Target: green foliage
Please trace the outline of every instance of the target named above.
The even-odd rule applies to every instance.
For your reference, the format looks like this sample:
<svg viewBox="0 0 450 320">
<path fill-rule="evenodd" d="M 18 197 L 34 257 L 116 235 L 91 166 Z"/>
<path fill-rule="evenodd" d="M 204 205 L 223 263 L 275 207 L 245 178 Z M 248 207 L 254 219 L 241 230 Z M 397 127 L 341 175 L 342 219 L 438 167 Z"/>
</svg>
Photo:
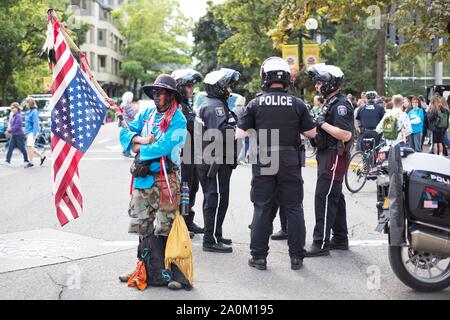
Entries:
<svg viewBox="0 0 450 320">
<path fill-rule="evenodd" d="M 191 62 L 190 49 L 186 41 L 187 33 L 191 25 L 191 21 L 183 16 L 178 7 L 178 2 L 174 0 L 165 1 L 153 0 L 138 0 L 130 2 L 124 2 L 120 9 L 114 11 L 113 14 L 114 19 L 119 29 L 124 36 L 128 38 L 128 43 L 126 49 L 127 56 L 121 73 L 125 78 L 134 81 L 136 78 L 130 70 L 137 70 L 139 75 L 138 79 L 144 81 L 148 78 L 147 72 L 158 72 L 163 71 L 168 72 Z"/>
<path fill-rule="evenodd" d="M 344 91 L 354 93 L 369 90 L 375 90 L 376 86 L 376 73 L 377 35 L 377 30 L 368 30 L 362 22 L 342 22 L 337 25 L 332 47 L 329 42 L 323 46 L 326 49 L 321 52 L 321 56 L 327 63 L 338 65 L 343 71 L 345 75 Z"/>
<path fill-rule="evenodd" d="M 403 0 L 392 17 L 392 21 L 399 27 L 399 33 L 405 37 L 405 43 L 400 46 L 401 54 L 411 57 L 424 52 L 429 52 L 434 39 L 449 37 L 448 26 L 450 19 L 449 0 L 433 0 L 429 6 L 424 0 Z M 433 58 L 436 61 L 440 61 L 450 59 L 450 42 L 448 41 L 444 44 L 440 44 L 434 53 Z"/>
<path fill-rule="evenodd" d="M 219 63 L 217 53 L 221 44 L 228 38 L 233 35 L 233 31 L 220 19 L 215 16 L 214 12 L 217 11 L 217 6 L 213 6 L 213 2 L 209 1 L 206 15 L 200 18 L 198 22 L 196 23 L 192 32 L 194 39 L 193 55 L 198 61 L 196 69 L 204 75 L 216 69 Z"/>
<path fill-rule="evenodd" d="M 128 60 L 124 62 L 120 71 L 120 76 L 123 78 L 133 80 L 140 79 L 144 76 L 145 71 L 141 63 L 137 61 L 133 60 Z"/>
<path fill-rule="evenodd" d="M 269 56 L 279 56 L 280 52 L 273 48 L 272 40 L 267 34 L 270 28 L 274 27 L 280 6 L 280 2 L 253 0 L 244 1 L 228 0 L 217 6 L 209 1 L 207 14 L 199 20 L 193 31 L 194 41 L 193 53 L 199 62 L 196 66 L 200 72 L 206 73 L 222 66 L 232 68 L 241 72 L 241 79 L 235 90 L 249 98 L 260 90 L 260 81 L 259 72 L 261 63 Z"/>
<path fill-rule="evenodd" d="M 40 87 L 38 84 L 40 76 L 48 76 L 49 72 L 44 75 L 43 68 L 47 63 L 46 59 L 40 59 L 37 54 L 45 41 L 46 33 L 47 11 L 50 8 L 55 9 L 59 17 L 63 23 L 69 18 L 68 14 L 64 13 L 65 7 L 69 2 L 68 0 L 25 0 L 9 1 L 2 0 L 0 7 L 0 83 L 1 87 L 2 103 L 6 105 L 7 99 L 18 99 L 27 94 L 41 92 L 43 88 L 42 77 Z M 81 43 L 84 41 L 87 28 L 83 25 L 81 29 L 74 32 L 70 32 L 76 42 Z M 37 91 L 25 92 L 25 90 L 39 90 Z"/>
</svg>

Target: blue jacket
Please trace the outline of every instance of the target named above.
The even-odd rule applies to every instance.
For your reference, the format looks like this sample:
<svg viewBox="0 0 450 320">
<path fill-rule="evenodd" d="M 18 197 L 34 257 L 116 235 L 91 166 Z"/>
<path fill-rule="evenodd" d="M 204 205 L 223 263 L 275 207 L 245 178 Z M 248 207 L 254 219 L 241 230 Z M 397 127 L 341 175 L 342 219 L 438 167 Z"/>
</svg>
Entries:
<svg viewBox="0 0 450 320">
<path fill-rule="evenodd" d="M 145 161 L 155 159 L 166 156 L 178 167 L 181 163 L 180 154 L 181 150 L 184 145 L 187 133 L 186 125 L 187 121 L 179 108 L 174 114 L 170 124 L 166 132 L 162 133 L 159 128 L 160 123 L 164 114 L 157 112 L 155 107 L 149 107 L 139 114 L 136 120 L 128 124 L 128 128 L 122 128 L 120 132 L 120 143 L 125 151 L 131 151 L 132 145 L 131 141 L 137 135 L 146 137 L 150 132 L 154 134 L 157 140 L 151 144 L 145 145 L 141 145 L 140 154 L 140 160 Z M 152 174 L 145 177 L 136 177 L 134 180 L 134 188 L 139 189 L 147 189 L 153 187 L 154 181 Z M 160 167 L 159 162 L 154 162 L 150 167 L 150 171 L 154 173 L 159 173 Z M 153 113 L 155 113 L 155 119 L 152 129 L 149 125 L 149 121 Z"/>
<path fill-rule="evenodd" d="M 424 120 L 424 112 L 422 108 L 417 108 L 419 109 L 411 109 L 408 113 L 412 128 L 412 133 L 414 134 L 423 132 Z"/>
<path fill-rule="evenodd" d="M 38 112 L 36 108 L 33 108 L 28 111 L 27 112 L 25 118 L 25 134 L 27 134 L 31 133 L 35 136 L 37 136 L 39 131 L 40 131 L 39 119 Z"/>
</svg>

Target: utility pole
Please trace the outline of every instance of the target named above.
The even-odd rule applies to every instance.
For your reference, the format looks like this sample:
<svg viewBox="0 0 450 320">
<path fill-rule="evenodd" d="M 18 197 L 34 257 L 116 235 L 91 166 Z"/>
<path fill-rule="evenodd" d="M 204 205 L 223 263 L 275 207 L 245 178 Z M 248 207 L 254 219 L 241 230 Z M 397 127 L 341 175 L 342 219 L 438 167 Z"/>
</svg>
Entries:
<svg viewBox="0 0 450 320">
<path fill-rule="evenodd" d="M 303 33 L 301 29 L 299 30 L 298 39 L 298 55 L 299 59 L 298 60 L 299 72 L 302 72 L 303 66 Z M 304 88 L 302 83 L 300 83 L 300 93 L 301 99 L 304 99 Z"/>
<path fill-rule="evenodd" d="M 442 85 L 443 83 L 443 63 L 442 61 L 438 61 L 434 63 L 434 69 L 435 85 Z M 438 40 L 438 44 L 441 45 L 443 45 L 443 38 L 442 38 Z"/>
</svg>

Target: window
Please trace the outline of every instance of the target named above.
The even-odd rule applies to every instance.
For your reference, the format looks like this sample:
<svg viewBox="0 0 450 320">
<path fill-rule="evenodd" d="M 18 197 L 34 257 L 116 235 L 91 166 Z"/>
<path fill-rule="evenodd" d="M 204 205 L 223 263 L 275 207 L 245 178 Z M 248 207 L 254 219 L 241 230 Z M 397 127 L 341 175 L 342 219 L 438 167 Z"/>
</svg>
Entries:
<svg viewBox="0 0 450 320">
<path fill-rule="evenodd" d="M 106 69 L 106 56 L 102 55 L 99 55 L 98 58 L 98 62 L 99 70 L 100 72 L 104 72 L 107 71 L 103 69 Z"/>
<path fill-rule="evenodd" d="M 99 15 L 99 19 L 105 21 L 109 21 L 109 11 L 105 9 L 101 8 L 100 7 Z"/>
<path fill-rule="evenodd" d="M 91 1 L 89 0 L 71 0 L 70 3 L 74 6 L 78 7 L 80 10 L 81 15 L 92 15 L 91 5 Z M 74 7 L 73 9 L 75 9 Z"/>
<path fill-rule="evenodd" d="M 98 32 L 98 45 L 101 46 L 106 46 L 106 30 L 102 29 L 99 29 Z"/>
<path fill-rule="evenodd" d="M 118 40 L 117 36 L 114 36 L 113 41 L 113 47 L 114 51 L 118 52 Z"/>
</svg>

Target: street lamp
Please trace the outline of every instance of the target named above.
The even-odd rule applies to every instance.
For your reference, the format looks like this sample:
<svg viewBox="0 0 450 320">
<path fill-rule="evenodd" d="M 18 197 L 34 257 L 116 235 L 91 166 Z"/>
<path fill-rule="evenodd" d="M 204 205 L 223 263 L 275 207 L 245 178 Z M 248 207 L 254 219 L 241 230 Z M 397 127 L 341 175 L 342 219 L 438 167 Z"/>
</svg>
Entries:
<svg viewBox="0 0 450 320">
<path fill-rule="evenodd" d="M 299 39 L 298 47 L 299 65 L 299 69 L 300 73 L 303 68 L 303 41 L 303 37 L 310 38 L 311 40 L 312 36 L 307 36 L 303 34 L 303 30 L 301 29 L 300 28 L 298 37 Z M 306 20 L 305 25 L 305 26 L 307 30 L 312 32 L 313 33 L 318 27 L 318 21 L 314 18 L 310 18 Z M 302 98 L 304 98 L 304 88 L 302 85 L 300 93 Z"/>
</svg>

